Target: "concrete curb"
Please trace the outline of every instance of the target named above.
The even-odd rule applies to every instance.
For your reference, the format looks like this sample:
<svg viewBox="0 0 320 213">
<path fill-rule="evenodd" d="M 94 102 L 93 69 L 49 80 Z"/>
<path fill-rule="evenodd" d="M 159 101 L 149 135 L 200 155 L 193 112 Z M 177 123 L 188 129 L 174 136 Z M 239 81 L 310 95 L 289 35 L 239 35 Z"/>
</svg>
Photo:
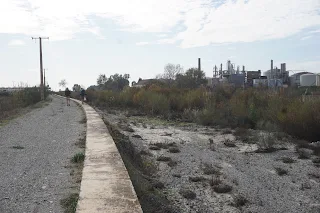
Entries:
<svg viewBox="0 0 320 213">
<path fill-rule="evenodd" d="M 85 158 L 79 198 L 76 213 L 143 213 L 141 207 L 129 176 L 120 154 L 105 124 L 102 120 L 99 115 L 92 107 L 87 104 L 82 105 L 80 101 L 73 99 L 72 100 L 80 104 L 83 108 L 85 112 L 87 120 L 86 148 L 85 153 Z"/>
</svg>

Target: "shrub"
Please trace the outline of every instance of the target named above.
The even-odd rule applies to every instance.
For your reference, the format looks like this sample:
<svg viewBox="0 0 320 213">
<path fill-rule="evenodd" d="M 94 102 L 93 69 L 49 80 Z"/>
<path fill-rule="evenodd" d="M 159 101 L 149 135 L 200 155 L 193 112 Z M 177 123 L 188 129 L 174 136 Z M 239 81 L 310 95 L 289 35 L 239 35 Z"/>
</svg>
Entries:
<svg viewBox="0 0 320 213">
<path fill-rule="evenodd" d="M 276 167 L 275 169 L 278 175 L 281 176 L 286 175 L 288 173 L 287 170 L 284 169 L 279 167 Z"/>
<path fill-rule="evenodd" d="M 180 193 L 184 198 L 189 199 L 195 199 L 196 197 L 196 196 L 195 192 L 194 192 L 190 190 L 182 189 L 179 191 L 179 195 Z"/>
<path fill-rule="evenodd" d="M 217 185 L 214 185 L 213 188 L 216 193 L 228 193 L 232 191 L 232 186 L 225 184 L 221 184 Z"/>
</svg>

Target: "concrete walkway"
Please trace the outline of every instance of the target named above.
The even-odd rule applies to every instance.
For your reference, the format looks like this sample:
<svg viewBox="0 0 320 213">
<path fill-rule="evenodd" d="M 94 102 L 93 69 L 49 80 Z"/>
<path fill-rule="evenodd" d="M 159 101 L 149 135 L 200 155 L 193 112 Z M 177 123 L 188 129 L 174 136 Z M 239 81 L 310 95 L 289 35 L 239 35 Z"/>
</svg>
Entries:
<svg viewBox="0 0 320 213">
<path fill-rule="evenodd" d="M 93 108 L 84 103 L 83 107 L 86 113 L 87 119 L 87 131 L 85 159 L 81 187 L 80 197 L 77 208 L 77 213 L 143 213 L 127 171 L 125 166 L 115 144 L 106 127 L 106 126 L 98 114 Z"/>
</svg>

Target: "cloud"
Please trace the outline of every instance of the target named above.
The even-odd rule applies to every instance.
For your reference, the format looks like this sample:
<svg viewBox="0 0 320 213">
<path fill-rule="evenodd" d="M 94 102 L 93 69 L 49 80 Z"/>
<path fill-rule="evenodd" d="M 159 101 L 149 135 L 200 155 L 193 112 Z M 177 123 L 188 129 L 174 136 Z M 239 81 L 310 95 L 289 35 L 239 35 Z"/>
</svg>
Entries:
<svg viewBox="0 0 320 213">
<path fill-rule="evenodd" d="M 63 40 L 75 38 L 78 33 L 89 33 L 97 37 L 103 37 L 102 29 L 109 27 L 97 23 L 97 18 L 111 20 L 117 24 L 118 29 L 126 32 L 161 33 L 160 39 L 157 43 L 172 44 L 179 42 L 182 48 L 188 48 L 223 43 L 246 42 L 283 38 L 296 34 L 304 29 L 320 25 L 320 16 L 319 12 L 320 4 L 319 0 L 296 0 L 211 0 L 122 0 L 113 1 L 97 0 L 86 1 L 82 0 L 1 0 L 0 15 L 0 33 L 23 34 L 31 36 L 50 36 L 50 40 Z M 169 33 L 174 36 L 163 36 Z"/>
<path fill-rule="evenodd" d="M 158 37 L 163 38 L 169 36 L 166 34 L 159 34 Z"/>
<path fill-rule="evenodd" d="M 320 33 L 320 29 L 312 31 L 310 31 L 309 34 L 313 34 Z"/>
<path fill-rule="evenodd" d="M 144 46 L 150 44 L 149 42 L 139 42 L 135 44 L 138 46 Z"/>
<path fill-rule="evenodd" d="M 25 45 L 25 42 L 22 40 L 15 39 L 17 40 L 12 40 L 7 44 L 10 46 L 20 46 Z"/>
<path fill-rule="evenodd" d="M 307 40 L 313 37 L 314 36 L 305 36 L 300 39 L 302 40 Z"/>
</svg>

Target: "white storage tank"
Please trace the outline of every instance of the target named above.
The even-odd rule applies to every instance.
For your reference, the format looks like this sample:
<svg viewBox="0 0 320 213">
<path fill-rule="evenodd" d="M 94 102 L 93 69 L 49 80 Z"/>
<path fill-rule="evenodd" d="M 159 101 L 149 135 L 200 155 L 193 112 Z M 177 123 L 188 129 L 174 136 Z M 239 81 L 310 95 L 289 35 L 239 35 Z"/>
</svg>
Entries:
<svg viewBox="0 0 320 213">
<path fill-rule="evenodd" d="M 305 75 L 301 75 L 300 78 L 300 86 L 307 86 L 305 87 L 312 86 L 316 86 L 316 83 L 317 79 L 316 81 L 317 75 L 315 74 L 303 74 Z"/>
<path fill-rule="evenodd" d="M 320 86 L 320 74 L 317 74 L 316 77 L 316 86 Z"/>
</svg>

